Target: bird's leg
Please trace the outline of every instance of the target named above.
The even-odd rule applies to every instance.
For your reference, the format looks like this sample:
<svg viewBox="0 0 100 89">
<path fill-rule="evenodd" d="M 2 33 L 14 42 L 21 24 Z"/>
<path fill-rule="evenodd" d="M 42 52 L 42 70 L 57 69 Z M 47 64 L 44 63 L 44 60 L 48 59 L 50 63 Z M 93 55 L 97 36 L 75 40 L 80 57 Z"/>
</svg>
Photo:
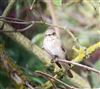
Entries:
<svg viewBox="0 0 100 89">
<path fill-rule="evenodd" d="M 52 61 L 57 64 L 60 68 L 62 68 L 61 64 L 57 61 L 58 57 L 57 55 L 52 56 L 54 57 Z"/>
</svg>

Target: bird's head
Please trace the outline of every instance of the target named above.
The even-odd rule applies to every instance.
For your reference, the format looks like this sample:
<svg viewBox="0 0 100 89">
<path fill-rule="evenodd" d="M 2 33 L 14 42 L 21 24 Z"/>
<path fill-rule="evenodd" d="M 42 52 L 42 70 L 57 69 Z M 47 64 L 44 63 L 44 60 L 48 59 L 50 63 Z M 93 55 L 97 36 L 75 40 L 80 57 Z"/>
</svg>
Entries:
<svg viewBox="0 0 100 89">
<path fill-rule="evenodd" d="M 45 32 L 45 36 L 55 36 L 56 34 L 56 32 L 54 28 L 49 27 L 47 31 Z"/>
</svg>

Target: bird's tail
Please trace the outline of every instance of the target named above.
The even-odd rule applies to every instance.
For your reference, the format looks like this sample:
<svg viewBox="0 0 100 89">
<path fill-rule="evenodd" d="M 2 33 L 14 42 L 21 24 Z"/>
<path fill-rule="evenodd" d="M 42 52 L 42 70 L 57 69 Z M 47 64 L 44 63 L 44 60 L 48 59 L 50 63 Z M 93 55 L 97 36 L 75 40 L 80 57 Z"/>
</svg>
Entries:
<svg viewBox="0 0 100 89">
<path fill-rule="evenodd" d="M 58 62 L 55 63 L 59 66 L 59 68 L 62 68 L 62 66 L 65 68 L 65 71 L 66 73 L 70 78 L 73 78 L 73 74 L 71 73 L 70 68 L 71 68 L 71 65 L 69 64 L 62 63 L 62 64 Z M 63 65 L 61 66 L 61 65 Z"/>
<path fill-rule="evenodd" d="M 68 76 L 71 78 L 73 78 L 73 75 L 70 70 L 67 69 L 66 71 Z"/>
<path fill-rule="evenodd" d="M 71 65 L 69 64 L 64 64 L 63 62 L 63 66 L 65 69 L 65 73 L 71 78 L 73 78 L 73 75 L 70 69 L 71 69 Z"/>
</svg>

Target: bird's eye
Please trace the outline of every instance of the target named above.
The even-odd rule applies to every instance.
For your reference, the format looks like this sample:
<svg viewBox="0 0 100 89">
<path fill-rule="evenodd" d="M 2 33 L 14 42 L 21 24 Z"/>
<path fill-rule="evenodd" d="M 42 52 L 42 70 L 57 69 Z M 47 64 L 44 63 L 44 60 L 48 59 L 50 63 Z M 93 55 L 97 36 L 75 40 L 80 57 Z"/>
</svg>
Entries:
<svg viewBox="0 0 100 89">
<path fill-rule="evenodd" d="M 51 34 L 48 34 L 48 36 L 51 36 Z"/>
<path fill-rule="evenodd" d="M 46 34 L 45 36 L 50 36 L 50 34 Z"/>
<path fill-rule="evenodd" d="M 54 31 L 52 35 L 55 35 L 56 33 Z"/>
</svg>

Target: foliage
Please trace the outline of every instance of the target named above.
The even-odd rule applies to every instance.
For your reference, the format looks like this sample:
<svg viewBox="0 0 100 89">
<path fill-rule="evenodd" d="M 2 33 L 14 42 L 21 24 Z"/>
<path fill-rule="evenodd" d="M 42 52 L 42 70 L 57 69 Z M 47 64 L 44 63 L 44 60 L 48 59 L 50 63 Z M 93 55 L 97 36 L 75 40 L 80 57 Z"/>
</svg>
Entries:
<svg viewBox="0 0 100 89">
<path fill-rule="evenodd" d="M 15 37 L 9 32 L 2 32 L 3 28 L 0 29 L 0 45 L 4 45 L 4 50 L 11 59 L 11 63 L 15 65 L 14 67 L 20 72 L 19 70 L 21 70 L 21 72 L 25 77 L 29 81 L 33 84 L 35 88 L 42 89 L 53 89 L 53 87 L 57 87 L 57 89 L 61 89 L 61 88 L 65 89 L 66 84 L 68 84 L 75 87 L 84 88 L 100 88 L 100 80 L 98 75 L 93 73 L 92 72 L 77 66 L 72 65 L 72 70 L 75 77 L 71 79 L 65 76 L 64 72 L 57 67 L 54 70 L 55 64 L 49 64 L 45 65 L 44 61 L 46 56 L 41 54 L 44 50 L 41 50 L 44 37 L 44 33 L 46 29 L 47 30 L 48 26 L 56 27 L 54 26 L 56 25 L 60 30 L 60 35 L 62 42 L 67 50 L 68 50 L 67 54 L 72 61 L 84 64 L 88 66 L 93 67 L 99 70 L 100 70 L 100 30 L 99 32 L 100 26 L 100 4 L 99 0 L 98 1 L 92 0 L 54 0 L 50 1 L 44 0 L 18 0 L 14 2 L 8 10 L 5 16 L 13 18 L 17 18 L 17 20 L 13 20 L 8 18 L 7 19 L 3 18 L 2 17 L 7 6 L 12 0 L 1 0 L 2 4 L 2 6 L 0 2 L 0 16 L 0 21 L 8 24 L 15 29 L 15 31 L 19 31 L 19 33 L 15 32 L 17 34 L 22 33 L 20 34 L 25 36 L 22 38 L 28 37 L 26 38 L 28 38 L 26 45 L 31 41 L 32 47 L 36 44 L 37 50 L 38 48 L 37 53 L 33 50 L 32 52 L 28 51 L 34 48 L 27 49 L 20 42 L 19 38 L 19 42 L 13 39 Z M 4 66 L 1 61 L 1 57 L 0 59 L 0 89 L 18 89 L 20 88 L 16 87 L 8 72 L 2 67 Z M 41 71 L 50 75 L 55 76 L 52 78 L 60 79 L 56 82 L 50 77 L 45 77 L 49 75 L 41 74 L 39 75 L 35 73 L 37 71 Z M 30 24 L 29 22 L 32 22 L 32 26 L 25 30 Z M 29 24 L 22 24 L 26 21 Z M 0 46 L 1 47 L 0 52 L 1 54 L 2 50 L 2 46 Z M 24 39 L 20 41 L 26 42 Z M 61 83 L 62 80 L 65 84 Z M 35 55 L 38 53 L 39 53 L 39 55 Z M 52 7 L 50 10 L 50 6 Z M 21 88 L 19 89 L 23 89 L 25 88 Z M 24 29 L 24 31 L 21 30 Z M 14 23 L 17 22 L 19 23 Z M 10 29 L 9 27 L 8 30 Z"/>
</svg>

